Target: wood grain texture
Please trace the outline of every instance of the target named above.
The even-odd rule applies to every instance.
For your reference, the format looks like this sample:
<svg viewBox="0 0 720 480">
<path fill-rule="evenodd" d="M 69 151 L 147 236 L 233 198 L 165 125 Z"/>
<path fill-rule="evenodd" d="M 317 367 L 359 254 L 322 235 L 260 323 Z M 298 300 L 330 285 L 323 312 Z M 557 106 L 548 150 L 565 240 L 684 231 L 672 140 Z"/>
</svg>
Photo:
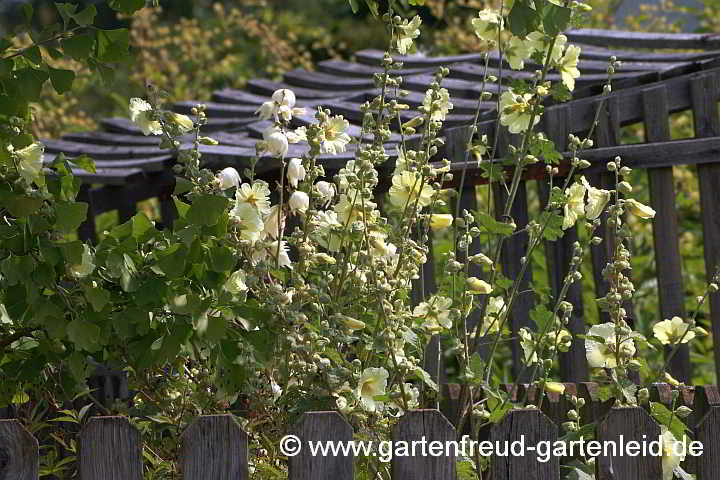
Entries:
<svg viewBox="0 0 720 480">
<path fill-rule="evenodd" d="M 699 441 L 703 446 L 703 455 L 694 458 L 694 467 L 695 465 L 698 480 L 712 480 L 720 478 L 720 444 L 717 440 L 720 429 L 720 406 L 713 406 L 699 422 L 695 430 L 695 440 Z"/>
<path fill-rule="evenodd" d="M 620 448 L 621 435 L 624 442 L 635 441 L 639 442 L 658 439 L 661 429 L 644 409 L 638 407 L 630 408 L 613 408 L 605 418 L 597 425 L 596 438 L 601 442 L 613 442 Z M 596 461 L 596 480 L 623 480 L 627 479 L 662 480 L 662 458 L 655 456 L 637 456 L 633 457 L 616 452 L 608 451 L 618 455 L 599 456 Z"/>
<path fill-rule="evenodd" d="M 720 263 L 720 187 L 720 163 L 698 165 L 697 169 L 701 209 L 701 216 L 703 231 L 703 249 L 707 280 L 711 279 Z M 718 115 L 717 99 L 720 94 L 720 89 L 716 78 L 709 74 L 703 74 L 693 79 L 690 85 L 694 123 L 695 137 L 702 137 L 720 136 L 720 119 Z M 720 292 L 709 294 L 711 330 L 715 339 L 720 339 Z M 714 354 L 716 374 L 720 379 L 720 348 L 714 348 Z"/>
<path fill-rule="evenodd" d="M 0 480 L 37 480 L 39 471 L 39 453 L 37 440 L 16 420 L 0 420 Z"/>
<path fill-rule="evenodd" d="M 353 456 L 325 456 L 319 455 L 314 457 L 311 453 L 308 442 L 314 441 L 329 442 L 346 442 L 352 440 L 353 430 L 349 423 L 338 412 L 308 412 L 303 415 L 293 429 L 292 433 L 299 438 L 301 448 L 300 453 L 288 458 L 289 474 L 289 480 L 341 480 L 353 478 Z"/>
<path fill-rule="evenodd" d="M 248 464 L 248 437 L 231 414 L 200 416 L 191 423 L 182 435 L 182 464 L 181 468 L 184 480 L 245 480 L 249 479 Z"/>
<path fill-rule="evenodd" d="M 456 440 L 456 431 L 450 422 L 437 410 L 414 410 L 406 413 L 392 429 L 392 439 L 396 446 L 401 441 L 413 444 L 409 442 L 425 442 L 426 448 L 423 454 L 421 446 L 408 451 L 414 455 L 406 456 L 395 455 L 392 460 L 392 479 L 433 480 L 456 480 L 456 453 L 453 449 L 445 450 L 446 442 Z"/>
<path fill-rule="evenodd" d="M 79 445 L 78 468 L 81 480 L 142 480 L 143 476 L 142 455 L 142 446 L 139 432 L 133 427 L 125 417 L 95 417 L 90 419 L 81 431 Z"/>
<path fill-rule="evenodd" d="M 678 226 L 672 166 L 648 169 L 648 175 L 650 195 L 650 204 L 656 212 L 653 222 L 653 239 L 658 285 L 660 320 L 669 319 L 675 316 L 685 319 L 686 314 L 684 302 L 685 298 L 684 284 L 682 274 L 682 262 L 678 245 Z M 671 139 L 669 123 L 668 90 L 661 85 L 647 90 L 643 93 L 643 105 L 645 121 L 645 136 L 647 142 L 667 141 Z M 669 372 L 680 381 L 689 383 L 691 375 L 689 352 L 687 345 L 682 345 L 668 365 Z M 672 349 L 669 345 L 665 350 L 667 356 Z"/>
<path fill-rule="evenodd" d="M 583 314 L 584 310 L 583 299 L 583 281 L 575 281 L 568 287 L 566 299 L 574 308 L 571 314 L 567 328 L 573 336 L 573 341 L 569 351 L 560 353 L 559 362 L 561 379 L 566 382 L 576 382 L 588 380 L 589 373 L 587 364 L 584 339 L 577 337 L 586 333 L 586 327 Z M 565 278 L 569 271 L 571 259 L 573 255 L 573 245 L 578 239 L 577 225 L 565 230 L 564 236 L 555 241 L 544 241 L 549 282 L 555 302 L 562 288 Z M 557 151 L 566 151 L 571 118 L 569 108 L 553 109 L 543 116 L 545 131 L 549 139 L 554 142 Z M 541 179 L 538 183 L 539 194 L 542 206 L 546 205 L 549 197 L 549 182 Z M 562 183 L 564 179 L 556 179 L 555 184 Z"/>
<path fill-rule="evenodd" d="M 558 427 L 540 411 L 535 409 L 511 410 L 503 420 L 491 429 L 490 439 L 493 443 L 502 442 L 500 448 L 504 449 L 505 441 L 509 445 L 513 442 L 524 440 L 526 446 L 536 445 L 541 441 L 555 442 L 558 437 Z M 554 480 L 559 479 L 560 471 L 559 460 L 556 456 L 545 462 L 539 462 L 537 456 L 529 452 L 522 456 L 509 453 L 505 455 L 494 455 L 491 459 L 491 467 L 490 480 Z"/>
</svg>

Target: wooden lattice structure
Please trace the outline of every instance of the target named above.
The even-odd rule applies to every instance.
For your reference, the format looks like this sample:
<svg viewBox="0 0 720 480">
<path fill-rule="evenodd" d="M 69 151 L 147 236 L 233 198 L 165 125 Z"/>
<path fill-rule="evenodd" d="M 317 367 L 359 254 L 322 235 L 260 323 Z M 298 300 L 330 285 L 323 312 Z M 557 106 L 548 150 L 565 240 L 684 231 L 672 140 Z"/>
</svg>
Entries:
<svg viewBox="0 0 720 480">
<path fill-rule="evenodd" d="M 566 147 L 568 134 L 588 132 L 599 104 L 610 56 L 623 62 L 614 77 L 613 93 L 606 98 L 595 137 L 595 147 L 582 155 L 594 164 L 586 172 L 594 186 L 607 186 L 610 181 L 604 164 L 620 154 L 625 165 L 648 171 L 652 207 L 658 212 L 653 225 L 661 319 L 685 314 L 682 263 L 677 244 L 678 228 L 674 202 L 673 165 L 696 165 L 700 189 L 705 261 L 709 276 L 720 259 L 720 124 L 717 107 L 720 90 L 720 36 L 690 34 L 652 34 L 595 30 L 568 31 L 568 40 L 583 46 L 579 68 L 583 72 L 571 102 L 546 106 L 543 129 L 560 149 Z M 312 107 L 321 105 L 351 121 L 350 135 L 360 135 L 361 104 L 378 94 L 372 77 L 380 71 L 381 51 L 358 51 L 353 62 L 334 60 L 319 62 L 315 71 L 295 70 L 285 74 L 283 83 L 260 78 L 249 81 L 245 90 L 226 89 L 214 92 L 212 102 L 206 103 L 210 120 L 205 129 L 221 144 L 201 147 L 205 165 L 217 169 L 227 166 L 246 167 L 255 153 L 255 143 L 268 123 L 259 121 L 253 112 L 278 88 L 291 88 L 310 114 L 293 119 L 297 127 L 313 122 Z M 44 140 L 48 154 L 63 152 L 70 158 L 86 153 L 96 161 L 97 173 L 93 174 L 79 170 L 75 172 L 84 182 L 79 200 L 90 204 L 90 220 L 80 228 L 82 238 L 94 239 L 96 215 L 116 209 L 122 222 L 134 215 L 138 201 L 154 197 L 160 199 L 162 223 L 172 222 L 174 209 L 170 196 L 174 185 L 173 157 L 159 147 L 158 138 L 146 137 L 126 119 L 114 118 L 101 121 L 102 131 L 67 134 L 58 140 Z M 484 54 L 468 54 L 445 57 L 402 56 L 402 87 L 412 92 L 402 100 L 414 109 L 422 104 L 424 94 L 438 66 L 448 66 L 451 73 L 442 85 L 449 90 L 454 107 L 445 124 L 446 152 L 454 170 L 460 171 L 466 158 L 467 129 L 473 120 L 484 72 Z M 559 241 L 546 244 L 550 285 L 555 293 L 560 288 L 571 256 L 570 247 L 578 235 L 573 228 Z M 585 381 L 588 377 L 583 341 L 578 339 L 560 361 L 564 381 Z M 548 194 L 541 172 L 530 169 L 521 185 L 511 215 L 520 230 L 529 220 L 526 183 L 537 180 L 540 193 Z M 517 275 L 528 238 L 520 234 L 506 242 L 502 258 L 502 270 L 510 279 Z M 497 96 L 513 78 L 529 78 L 539 66 L 527 61 L 525 71 L 512 71 L 495 56 L 490 56 L 490 72 L 502 80 L 493 89 Z M 670 141 L 669 115 L 684 111 L 693 112 L 695 139 Z M 476 209 L 475 186 L 484 182 L 476 165 L 468 165 L 466 187 L 460 195 L 461 208 Z M 581 284 L 571 286 L 568 300 L 576 306 L 569 328 L 575 333 L 585 333 Z M 520 296 L 511 313 L 512 331 L 530 324 L 531 296 Z M 640 121 L 644 124 L 646 144 L 621 145 L 620 128 Z M 594 279 L 598 296 L 605 295 L 601 272 L 608 256 L 605 242 L 593 250 Z M 482 103 L 479 134 L 495 135 L 495 100 Z M 680 380 L 690 380 L 689 356 L 686 349 L 674 358 L 670 370 Z M 330 177 L 353 156 L 353 147 L 343 154 L 320 157 Z M 713 334 L 720 339 L 720 295 L 714 294 L 710 299 Z M 278 175 L 277 163 L 260 161 L 256 173 L 270 181 Z M 424 270 L 424 287 L 427 294 L 435 289 L 432 257 Z M 497 158 L 514 140 L 501 131 Z M 197 102 L 185 101 L 174 105 L 177 112 L 188 113 Z M 400 135 L 395 132 L 386 146 L 392 157 Z M 291 144 L 289 157 L 303 155 L 303 147 Z M 519 367 L 519 345 L 513 344 L 514 364 Z M 720 349 L 715 349 L 716 368 L 720 372 Z M 502 204 L 502 190 L 495 191 L 497 203 Z M 532 271 L 528 269 L 523 282 L 532 280 Z M 412 109 L 404 114 L 408 119 L 418 114 Z"/>
</svg>

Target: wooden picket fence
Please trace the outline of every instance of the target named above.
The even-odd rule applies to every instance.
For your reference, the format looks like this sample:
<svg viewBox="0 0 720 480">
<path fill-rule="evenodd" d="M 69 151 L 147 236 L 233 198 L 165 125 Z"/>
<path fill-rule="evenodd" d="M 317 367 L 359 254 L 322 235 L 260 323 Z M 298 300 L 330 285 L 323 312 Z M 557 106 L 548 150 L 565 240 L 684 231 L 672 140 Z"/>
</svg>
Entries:
<svg viewBox="0 0 720 480">
<path fill-rule="evenodd" d="M 573 458 L 548 455 L 548 450 L 534 452 L 526 447 L 541 445 L 554 446 L 561 434 L 560 425 L 567 420 L 567 411 L 572 407 L 567 395 L 574 395 L 586 399 L 586 404 L 579 412 L 582 424 L 595 423 L 595 438 L 599 443 L 616 442 L 618 450 L 632 441 L 647 442 L 658 439 L 662 430 L 644 407 L 613 408 L 596 397 L 597 385 L 592 383 L 566 384 L 566 395 L 547 393 L 541 403 L 531 387 L 522 386 L 514 392 L 518 396 L 527 394 L 527 403 L 541 404 L 541 408 L 513 409 L 498 423 L 481 431 L 480 441 L 489 441 L 500 454 L 490 457 L 490 480 L 555 480 L 560 478 L 561 466 Z M 392 450 L 373 449 L 374 455 L 390 462 L 393 480 L 456 480 L 458 461 L 468 461 L 458 456 L 470 454 L 469 445 L 447 443 L 461 439 L 452 423 L 438 410 L 424 409 L 407 412 L 391 429 Z M 179 464 L 183 480 L 248 480 L 251 463 L 247 435 L 232 414 L 198 416 L 182 433 Z M 138 480 L 143 478 L 143 449 L 141 435 L 124 416 L 91 417 L 81 429 L 78 442 L 77 468 L 80 480 Z M 313 455 L 311 445 L 348 444 L 353 438 L 353 428 L 339 412 L 307 412 L 287 432 L 297 437 L 285 444 L 286 452 L 299 452 L 288 458 L 289 480 L 353 480 L 355 455 L 339 450 L 337 455 Z M 717 480 L 720 476 L 720 443 L 715 441 L 720 431 L 720 394 L 717 387 L 683 387 L 674 405 L 693 406 L 694 412 L 687 420 L 690 438 L 703 444 L 703 454 L 697 457 L 687 456 L 683 468 L 697 475 L 697 480 Z M 16 420 L 0 420 L 0 480 L 37 480 L 39 468 L 38 441 Z M 632 456 L 617 454 L 610 448 L 607 455 L 596 458 L 596 480 L 662 480 L 662 459 L 656 455 Z M 659 383 L 651 388 L 651 399 L 669 407 L 673 404 L 671 387 Z M 503 454 L 506 445 L 525 445 L 525 456 L 510 456 Z M 388 452 L 397 452 L 390 461 Z"/>
</svg>

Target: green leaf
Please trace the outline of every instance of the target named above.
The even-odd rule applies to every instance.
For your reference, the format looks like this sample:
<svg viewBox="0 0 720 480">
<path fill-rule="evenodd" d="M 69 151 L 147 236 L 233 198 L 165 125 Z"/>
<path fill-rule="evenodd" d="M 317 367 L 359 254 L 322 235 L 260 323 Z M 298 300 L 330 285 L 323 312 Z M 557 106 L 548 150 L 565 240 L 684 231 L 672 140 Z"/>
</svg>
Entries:
<svg viewBox="0 0 720 480">
<path fill-rule="evenodd" d="M 9 78 L 14 68 L 15 63 L 13 59 L 2 59 L 0 62 L 0 79 Z"/>
<path fill-rule="evenodd" d="M 71 265 L 74 265 L 82 263 L 82 255 L 84 251 L 84 247 L 82 242 L 76 240 L 76 241 L 69 242 L 57 244 L 57 246 L 61 251 L 64 257 L 66 262 Z"/>
<path fill-rule="evenodd" d="M 682 441 L 685 434 L 689 429 L 678 416 L 673 414 L 669 409 L 659 402 L 650 402 L 651 414 L 659 424 L 666 426 L 670 432 L 674 435 L 676 439 Z"/>
<path fill-rule="evenodd" d="M 43 71 L 30 68 L 25 68 L 14 71 L 16 77 L 9 87 L 9 93 L 16 94 L 27 101 L 32 102 L 39 100 L 44 82 L 48 79 L 48 74 Z"/>
<path fill-rule="evenodd" d="M 55 5 L 58 12 L 60 16 L 63 21 L 63 29 L 66 30 L 71 19 L 78 7 L 78 5 L 69 3 L 56 3 Z"/>
<path fill-rule="evenodd" d="M 164 250 L 158 251 L 156 254 L 158 258 L 158 266 L 167 277 L 172 278 L 178 278 L 184 274 L 186 267 L 186 258 L 188 251 L 186 247 L 183 244 L 177 243 Z"/>
<path fill-rule="evenodd" d="M 109 0 L 109 4 L 111 8 L 121 13 L 127 14 L 131 14 L 145 6 L 145 0 Z"/>
<path fill-rule="evenodd" d="M 438 387 L 436 383 L 425 369 L 421 367 L 415 367 L 414 372 L 415 376 L 422 381 L 426 385 L 436 392 L 438 391 Z"/>
<path fill-rule="evenodd" d="M 79 348 L 90 352 L 98 350 L 100 347 L 100 342 L 101 334 L 100 327 L 88 321 L 77 318 L 68 324 L 67 329 L 67 333 L 68 339 L 72 342 Z"/>
<path fill-rule="evenodd" d="M 32 22 L 34 11 L 33 5 L 29 3 L 24 3 L 22 7 L 26 22 L 29 24 Z"/>
<path fill-rule="evenodd" d="M 140 212 L 132 218 L 132 236 L 140 242 L 144 242 L 150 239 L 156 232 L 152 223 L 144 213 Z"/>
<path fill-rule="evenodd" d="M 97 12 L 95 5 L 91 4 L 84 9 L 71 17 L 81 26 L 85 26 L 92 25 L 95 19 Z"/>
<path fill-rule="evenodd" d="M 0 206 L 5 207 L 14 217 L 27 217 L 34 213 L 42 206 L 43 202 L 42 198 L 36 196 L 18 195 L 11 192 L 6 192 L 0 191 Z"/>
<path fill-rule="evenodd" d="M 512 408 L 512 402 L 505 402 L 503 407 L 503 403 L 499 403 L 497 407 L 492 410 L 489 419 L 490 422 L 495 423 L 499 423 Z"/>
<path fill-rule="evenodd" d="M 210 250 L 210 266 L 213 271 L 218 272 L 227 272 L 231 270 L 235 267 L 236 260 L 232 250 L 227 247 L 215 247 Z"/>
<path fill-rule="evenodd" d="M 550 2 L 547 2 L 543 10 L 543 16 L 542 20 L 545 31 L 549 36 L 554 36 L 566 30 L 569 24 L 571 16 L 571 10 L 570 8 L 557 5 Z"/>
<path fill-rule="evenodd" d="M 73 165 L 86 171 L 92 173 L 96 173 L 96 169 L 95 162 L 87 155 L 83 155 L 74 158 L 70 161 Z"/>
<path fill-rule="evenodd" d="M 49 72 L 50 79 L 53 86 L 57 93 L 61 95 L 70 90 L 71 90 L 73 82 L 75 78 L 75 73 L 71 70 L 61 69 L 57 69 L 50 67 Z"/>
<path fill-rule="evenodd" d="M 187 179 L 183 177 L 176 177 L 175 181 L 175 185 L 173 195 L 180 195 L 184 193 L 189 192 L 192 188 L 192 183 Z"/>
<path fill-rule="evenodd" d="M 75 232 L 78 228 L 85 220 L 87 218 L 88 204 L 83 202 L 61 202 L 56 205 L 56 209 L 57 217 L 55 226 L 63 233 L 70 233 Z"/>
<path fill-rule="evenodd" d="M 77 61 L 85 60 L 91 53 L 95 44 L 95 38 L 88 34 L 77 34 L 61 41 L 62 47 L 65 53 Z"/>
<path fill-rule="evenodd" d="M 219 221 L 221 216 L 225 211 L 228 199 L 224 197 L 215 195 L 202 195 L 193 199 L 192 204 L 187 214 L 186 220 L 193 224 L 207 226 L 211 226 L 216 225 Z"/>
<path fill-rule="evenodd" d="M 495 220 L 492 216 L 482 212 L 477 212 L 475 216 L 478 225 L 484 228 L 489 233 L 507 236 L 512 234 L 514 230 L 513 226 L 509 224 Z"/>
<path fill-rule="evenodd" d="M 43 61 L 41 52 L 39 47 L 36 45 L 26 50 L 22 56 L 35 65 L 40 65 Z"/>
<path fill-rule="evenodd" d="M 349 0 L 349 3 L 354 14 L 357 14 L 359 10 L 359 5 L 357 1 L 358 0 Z"/>
<path fill-rule="evenodd" d="M 88 301 L 96 312 L 101 312 L 110 301 L 110 293 L 102 288 L 88 287 L 85 290 L 85 296 Z"/>
<path fill-rule="evenodd" d="M 538 12 L 531 7 L 529 0 L 517 0 L 514 4 L 508 18 L 510 29 L 513 34 L 519 37 L 524 37 L 537 28 L 540 23 L 540 18 Z"/>
<path fill-rule="evenodd" d="M 550 241 L 555 241 L 563 236 L 564 232 L 562 229 L 563 221 L 563 217 L 555 213 L 544 211 L 540 216 L 540 224 L 546 224 L 543 234 L 543 238 Z"/>
<path fill-rule="evenodd" d="M 68 367 L 72 376 L 79 382 L 85 382 L 85 381 L 89 375 L 90 369 L 86 359 L 84 355 L 77 351 L 75 351 L 69 356 L 67 361 Z"/>
<path fill-rule="evenodd" d="M 96 38 L 97 42 L 96 49 L 96 57 L 101 62 L 117 62 L 123 60 L 127 57 L 129 48 L 129 34 L 127 29 L 104 30 L 98 29 L 96 32 Z"/>
</svg>

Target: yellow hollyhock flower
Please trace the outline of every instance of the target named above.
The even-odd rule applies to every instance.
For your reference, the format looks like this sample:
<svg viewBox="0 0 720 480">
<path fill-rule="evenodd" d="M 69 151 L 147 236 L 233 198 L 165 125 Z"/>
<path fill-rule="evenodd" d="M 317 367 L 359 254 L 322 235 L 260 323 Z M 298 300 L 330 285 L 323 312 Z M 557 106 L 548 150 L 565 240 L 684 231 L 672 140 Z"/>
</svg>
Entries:
<svg viewBox="0 0 720 480">
<path fill-rule="evenodd" d="M 413 317 L 424 319 L 424 326 L 429 332 L 434 333 L 440 332 L 444 329 L 450 329 L 452 326 L 452 321 L 450 317 L 450 308 L 452 304 L 452 300 L 446 297 L 437 295 L 425 302 L 423 302 L 416 306 L 413 311 Z"/>
<path fill-rule="evenodd" d="M 568 197 L 567 202 L 564 207 L 564 216 L 562 228 L 564 231 L 576 224 L 578 218 L 584 214 L 585 208 L 584 198 L 586 191 L 586 187 L 581 183 L 576 182 L 566 189 L 565 193 Z"/>
<path fill-rule="evenodd" d="M 527 130 L 530 126 L 532 106 L 528 101 L 533 97 L 529 93 L 521 95 L 516 94 L 511 90 L 504 91 L 500 98 L 500 108 L 501 116 L 500 121 L 502 125 L 506 126 L 511 133 L 516 134 Z M 540 120 L 540 115 L 536 115 L 532 124 L 537 124 Z"/>
<path fill-rule="evenodd" d="M 430 217 L 430 226 L 433 231 L 441 231 L 446 229 L 452 225 L 453 220 L 453 216 L 450 214 L 432 214 Z"/>
<path fill-rule="evenodd" d="M 654 336 L 664 345 L 673 345 L 679 342 L 683 343 L 687 343 L 694 338 L 696 335 L 694 331 L 690 329 L 690 325 L 684 322 L 682 318 L 676 316 L 669 320 L 666 319 L 657 323 L 653 327 Z"/>
<path fill-rule="evenodd" d="M 575 89 L 575 79 L 580 76 L 580 70 L 577 68 L 579 57 L 581 50 L 579 47 L 573 45 L 569 45 L 565 51 L 564 55 L 558 62 L 556 66 L 557 71 L 561 74 L 563 84 L 571 91 Z"/>
<path fill-rule="evenodd" d="M 674 476 L 674 471 L 685 460 L 685 447 L 678 444 L 682 444 L 667 428 L 666 426 L 661 426 L 662 446 L 662 460 L 663 480 L 672 480 Z"/>
<path fill-rule="evenodd" d="M 485 9 L 478 12 L 478 18 L 474 18 L 471 23 L 472 23 L 473 29 L 477 37 L 488 42 L 497 42 L 499 30 L 502 30 L 503 26 L 503 19 L 498 11 L 491 9 Z"/>
<path fill-rule="evenodd" d="M 585 342 L 586 350 L 586 357 L 591 368 L 613 368 L 617 367 L 617 363 L 616 352 L 619 344 L 620 356 L 628 358 L 634 356 L 636 349 L 632 338 L 620 338 L 618 342 L 616 335 L 616 327 L 614 323 L 609 322 L 603 324 L 595 325 L 590 328 L 587 336 L 600 337 L 603 341 L 588 338 Z"/>
<path fill-rule="evenodd" d="M 549 392 L 562 395 L 565 391 L 565 386 L 563 383 L 555 382 L 548 382 L 546 383 L 545 384 L 545 390 Z"/>
<path fill-rule="evenodd" d="M 468 293 L 473 294 L 487 294 L 491 293 L 492 289 L 491 285 L 485 281 L 477 278 L 478 277 L 468 277 L 466 281 L 467 285 L 469 289 Z"/>
<path fill-rule="evenodd" d="M 634 215 L 642 219 L 647 219 L 654 218 L 656 213 L 654 209 L 639 202 L 633 199 L 628 199 L 624 201 L 624 206 Z"/>
<path fill-rule="evenodd" d="M 387 386 L 388 372 L 383 368 L 366 368 L 362 373 L 357 388 L 357 394 L 361 404 L 367 411 L 372 412 L 376 411 L 377 407 L 377 402 L 374 397 L 384 395 Z"/>
<path fill-rule="evenodd" d="M 389 191 L 390 202 L 397 207 L 404 208 L 408 205 L 412 206 L 417 202 L 418 208 L 426 207 L 431 203 L 434 190 L 427 182 L 423 182 L 421 176 L 418 172 L 403 171 L 392 176 L 392 185 Z"/>
<path fill-rule="evenodd" d="M 39 143 L 34 143 L 14 152 L 14 156 L 18 161 L 18 174 L 29 183 L 38 181 L 41 177 L 44 157 L 44 145 Z"/>
<path fill-rule="evenodd" d="M 129 108 L 131 122 L 141 129 L 142 133 L 147 136 L 151 134 L 156 135 L 162 134 L 162 128 L 160 122 L 151 118 L 152 106 L 144 100 L 136 97 L 130 99 Z"/>
<path fill-rule="evenodd" d="M 420 32 L 419 28 L 422 22 L 421 18 L 417 14 L 413 19 L 409 21 L 406 19 L 401 25 L 397 25 L 396 28 L 398 32 L 398 37 L 396 40 L 396 47 L 399 53 L 403 55 L 407 54 L 413 45 L 413 40 L 419 36 Z"/>
<path fill-rule="evenodd" d="M 611 192 L 607 190 L 596 188 L 590 185 L 583 175 L 581 181 L 583 185 L 587 190 L 588 197 L 585 209 L 585 217 L 589 220 L 594 220 L 600 216 L 611 197 Z"/>
</svg>

